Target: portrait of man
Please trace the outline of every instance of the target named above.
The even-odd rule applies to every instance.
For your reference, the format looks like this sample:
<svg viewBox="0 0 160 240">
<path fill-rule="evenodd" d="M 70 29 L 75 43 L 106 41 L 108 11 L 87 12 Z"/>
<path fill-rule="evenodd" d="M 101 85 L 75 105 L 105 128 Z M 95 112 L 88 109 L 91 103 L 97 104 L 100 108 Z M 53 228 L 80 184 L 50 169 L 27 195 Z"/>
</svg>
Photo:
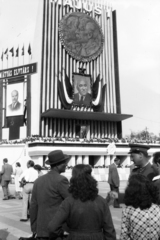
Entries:
<svg viewBox="0 0 160 240">
<path fill-rule="evenodd" d="M 80 75 L 75 75 L 77 79 L 76 78 L 75 85 L 75 91 L 73 99 L 74 104 L 80 106 L 84 106 L 89 107 L 91 104 L 92 97 L 90 91 L 90 81 L 89 77 L 85 77 Z"/>
<path fill-rule="evenodd" d="M 14 116 L 23 115 L 23 83 L 17 83 L 15 84 L 8 84 L 7 89 L 7 95 L 6 112 L 6 116 Z"/>
<path fill-rule="evenodd" d="M 11 93 L 12 102 L 9 106 L 8 104 L 8 108 L 12 111 L 16 111 L 20 109 L 21 108 L 21 104 L 18 100 L 19 94 L 17 90 L 13 90 Z"/>
</svg>

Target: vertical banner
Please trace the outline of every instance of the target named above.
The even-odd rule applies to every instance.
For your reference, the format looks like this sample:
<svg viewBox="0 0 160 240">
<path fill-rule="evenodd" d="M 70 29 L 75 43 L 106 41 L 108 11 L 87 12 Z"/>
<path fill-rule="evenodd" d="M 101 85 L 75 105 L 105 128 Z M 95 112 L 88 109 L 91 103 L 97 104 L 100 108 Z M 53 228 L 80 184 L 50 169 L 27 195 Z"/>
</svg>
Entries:
<svg viewBox="0 0 160 240">
<path fill-rule="evenodd" d="M 7 122 L 7 128 L 9 128 L 9 140 L 19 139 L 20 137 L 20 126 L 23 126 L 23 115 L 21 116 L 14 116 L 8 117 L 6 118 Z"/>
</svg>

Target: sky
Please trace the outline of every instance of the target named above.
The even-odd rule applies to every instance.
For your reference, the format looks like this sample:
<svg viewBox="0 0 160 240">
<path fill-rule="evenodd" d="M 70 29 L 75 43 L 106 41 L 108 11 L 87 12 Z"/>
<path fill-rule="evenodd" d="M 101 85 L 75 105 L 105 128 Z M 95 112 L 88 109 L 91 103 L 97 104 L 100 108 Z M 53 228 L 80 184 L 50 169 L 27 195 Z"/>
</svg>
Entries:
<svg viewBox="0 0 160 240">
<path fill-rule="evenodd" d="M 160 132 L 160 29 L 159 25 L 160 21 L 160 0 L 110 0 L 109 3 L 117 13 L 118 48 L 119 62 L 120 91 L 121 99 L 121 110 L 122 114 L 132 114 L 133 117 L 123 121 L 122 124 L 123 136 L 128 135 L 132 132 L 137 132 L 145 129 L 159 136 Z M 12 48 L 13 44 L 18 42 L 21 45 L 33 41 L 34 31 L 38 7 L 38 0 L 0 0 L 0 53 L 6 49 L 7 47 Z"/>
</svg>

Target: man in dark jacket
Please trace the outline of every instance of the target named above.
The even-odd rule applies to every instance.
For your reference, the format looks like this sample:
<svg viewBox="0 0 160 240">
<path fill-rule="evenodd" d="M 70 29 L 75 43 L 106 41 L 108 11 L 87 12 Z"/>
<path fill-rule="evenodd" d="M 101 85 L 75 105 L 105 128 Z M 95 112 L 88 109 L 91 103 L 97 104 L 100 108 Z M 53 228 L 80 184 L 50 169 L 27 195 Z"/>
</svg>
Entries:
<svg viewBox="0 0 160 240">
<path fill-rule="evenodd" d="M 69 187 L 69 183 L 66 177 L 59 174 L 65 172 L 66 166 L 70 157 L 66 155 L 60 150 L 56 150 L 49 153 L 47 162 L 45 163 L 51 165 L 51 171 L 50 171 L 39 178 L 35 181 L 33 189 L 30 210 L 30 218 L 31 228 L 32 232 L 37 234 L 38 239 L 49 239 L 48 226 L 58 208 L 64 199 L 69 196 L 68 187 Z"/>
<path fill-rule="evenodd" d="M 119 189 L 120 181 L 118 172 L 117 167 L 118 165 L 119 167 L 120 161 L 120 160 L 117 156 L 114 160 L 114 164 L 113 162 L 109 167 L 109 171 L 108 182 L 110 185 L 111 192 L 112 191 L 117 193 L 116 199 L 115 197 L 114 202 L 113 204 L 114 208 L 120 208 L 119 201 Z"/>
<path fill-rule="evenodd" d="M 9 189 L 8 186 L 11 180 L 11 176 L 13 172 L 13 167 L 9 164 L 8 163 L 8 159 L 6 158 L 3 159 L 3 164 L 2 169 L 0 173 L 2 176 L 1 184 L 3 191 L 4 196 L 3 200 L 7 200 L 11 198 L 15 198 L 14 197 L 10 195 Z"/>
<path fill-rule="evenodd" d="M 146 176 L 151 182 L 153 178 L 158 175 L 158 171 L 156 171 L 150 163 L 148 157 L 148 153 L 147 151 L 151 148 L 147 145 L 141 144 L 129 144 L 130 149 L 129 154 L 131 154 L 130 157 L 133 162 L 135 166 L 136 167 L 132 170 L 131 175 L 134 174 L 141 174 L 145 176 Z"/>
</svg>

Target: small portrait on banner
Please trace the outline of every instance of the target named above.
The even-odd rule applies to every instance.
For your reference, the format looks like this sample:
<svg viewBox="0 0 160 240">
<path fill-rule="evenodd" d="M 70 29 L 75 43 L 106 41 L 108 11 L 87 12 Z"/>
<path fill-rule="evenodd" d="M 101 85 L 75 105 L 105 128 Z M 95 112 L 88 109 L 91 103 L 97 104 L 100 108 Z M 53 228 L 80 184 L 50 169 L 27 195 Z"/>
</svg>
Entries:
<svg viewBox="0 0 160 240">
<path fill-rule="evenodd" d="M 74 73 L 73 75 L 74 85 L 73 102 L 74 105 L 80 106 L 89 107 L 91 106 L 92 96 L 91 83 L 91 79 L 90 75 L 82 75 Z"/>
<path fill-rule="evenodd" d="M 7 89 L 7 97 L 6 112 L 6 116 L 12 116 L 23 115 L 23 98 L 24 100 L 23 91 L 23 83 L 17 83 L 13 84 L 8 84 Z"/>
</svg>

